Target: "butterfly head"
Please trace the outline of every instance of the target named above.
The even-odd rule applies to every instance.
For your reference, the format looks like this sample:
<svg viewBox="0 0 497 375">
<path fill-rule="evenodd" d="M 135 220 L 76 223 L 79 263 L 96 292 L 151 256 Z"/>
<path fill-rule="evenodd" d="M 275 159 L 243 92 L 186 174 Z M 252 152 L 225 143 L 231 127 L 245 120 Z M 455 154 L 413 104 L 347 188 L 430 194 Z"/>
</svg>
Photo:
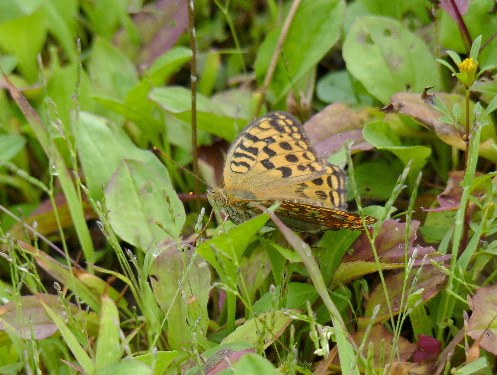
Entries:
<svg viewBox="0 0 497 375">
<path fill-rule="evenodd" d="M 228 199 L 225 193 L 222 189 L 218 188 L 209 188 L 207 191 L 207 197 L 209 202 L 214 209 L 219 210 L 226 206 L 228 202 Z"/>
</svg>

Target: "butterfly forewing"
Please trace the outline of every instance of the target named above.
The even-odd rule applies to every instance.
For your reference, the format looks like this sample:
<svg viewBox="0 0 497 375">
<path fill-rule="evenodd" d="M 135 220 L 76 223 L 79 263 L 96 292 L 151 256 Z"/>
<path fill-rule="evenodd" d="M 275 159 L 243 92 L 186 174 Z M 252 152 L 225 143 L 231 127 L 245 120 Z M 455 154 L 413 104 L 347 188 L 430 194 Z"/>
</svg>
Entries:
<svg viewBox="0 0 497 375">
<path fill-rule="evenodd" d="M 300 124 L 292 116 L 279 112 L 267 115 L 251 123 L 241 134 L 229 149 L 223 174 L 225 189 L 238 189 L 242 186 L 252 188 L 265 185 L 270 181 L 273 187 L 293 184 L 300 181 L 307 181 L 318 177 L 326 173 L 326 166 L 318 158 L 311 146 Z"/>
</svg>

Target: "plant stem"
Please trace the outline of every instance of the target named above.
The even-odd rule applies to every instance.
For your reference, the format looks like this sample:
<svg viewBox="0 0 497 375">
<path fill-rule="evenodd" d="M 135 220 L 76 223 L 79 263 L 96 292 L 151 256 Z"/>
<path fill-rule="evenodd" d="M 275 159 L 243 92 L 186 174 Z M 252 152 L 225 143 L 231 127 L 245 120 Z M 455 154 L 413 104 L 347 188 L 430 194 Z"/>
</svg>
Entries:
<svg viewBox="0 0 497 375">
<path fill-rule="evenodd" d="M 255 117 L 258 117 L 262 109 L 265 97 L 267 93 L 272 79 L 276 70 L 277 64 L 280 56 L 282 52 L 283 46 L 296 13 L 301 2 L 301 0 L 294 0 L 288 15 L 283 26 L 273 55 L 267 72 L 264 81 L 263 86 L 260 91 L 260 96 L 255 113 Z"/>
<path fill-rule="evenodd" d="M 190 45 L 192 52 L 192 58 L 190 67 L 191 71 L 191 109 L 192 149 L 193 160 L 192 162 L 194 175 L 199 176 L 198 151 L 197 143 L 198 145 L 197 132 L 197 83 L 198 79 L 197 70 L 197 50 L 196 37 L 194 13 L 194 0 L 185 0 L 187 4 L 189 20 Z M 200 186 L 199 181 L 195 179 L 194 191 L 198 194 L 200 191 Z"/>
</svg>

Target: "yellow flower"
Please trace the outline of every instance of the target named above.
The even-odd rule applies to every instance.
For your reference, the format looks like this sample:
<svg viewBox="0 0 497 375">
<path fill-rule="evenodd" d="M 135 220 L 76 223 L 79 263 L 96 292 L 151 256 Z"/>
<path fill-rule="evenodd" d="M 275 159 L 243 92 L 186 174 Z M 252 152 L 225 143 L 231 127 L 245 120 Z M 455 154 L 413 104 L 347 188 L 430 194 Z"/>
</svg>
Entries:
<svg viewBox="0 0 497 375">
<path fill-rule="evenodd" d="M 478 62 L 471 58 L 465 58 L 458 66 L 461 73 L 467 73 L 472 74 L 470 73 L 475 73 L 478 66 Z"/>
<path fill-rule="evenodd" d="M 476 76 L 476 71 L 478 67 L 478 61 L 477 61 L 470 57 L 465 59 L 460 63 L 458 65 L 460 72 L 454 74 L 464 86 L 469 87 L 474 83 Z"/>
</svg>

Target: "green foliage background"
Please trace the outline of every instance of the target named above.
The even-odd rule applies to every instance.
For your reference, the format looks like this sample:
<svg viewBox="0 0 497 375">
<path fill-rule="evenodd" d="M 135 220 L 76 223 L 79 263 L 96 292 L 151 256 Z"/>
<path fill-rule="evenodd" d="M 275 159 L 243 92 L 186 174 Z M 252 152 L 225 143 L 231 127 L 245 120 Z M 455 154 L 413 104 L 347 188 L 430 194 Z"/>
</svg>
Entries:
<svg viewBox="0 0 497 375">
<path fill-rule="evenodd" d="M 186 1 L 38 0 L 34 1 L 0 1 L 0 65 L 4 77 L 0 94 L 0 297 L 0 373 L 111 374 L 216 373 L 230 362 L 230 373 L 310 373 L 324 368 L 345 373 L 385 373 L 393 362 L 418 371 L 458 368 L 461 373 L 492 373 L 497 345 L 492 340 L 478 341 L 485 328 L 494 333 L 493 306 L 475 312 L 470 298 L 494 299 L 496 239 L 495 190 L 496 135 L 494 121 L 497 17 L 492 0 L 460 1 L 465 29 L 443 6 L 427 0 L 393 1 L 379 0 L 303 0 L 285 27 L 296 1 L 194 1 L 197 77 L 192 77 L 191 27 Z M 285 226 L 266 234 L 271 214 L 263 214 L 237 226 L 218 217 L 208 221 L 198 202 L 182 202 L 198 177 L 215 186 L 222 169 L 222 152 L 255 117 L 274 110 L 288 110 L 301 119 L 319 154 L 349 171 L 349 205 L 380 219 L 368 235 L 355 231 L 330 231 L 301 240 Z M 481 73 L 469 87 L 462 85 L 438 59 L 457 70 L 446 50 L 465 58 L 480 34 L 482 47 L 475 55 Z M 468 310 L 474 312 L 466 336 L 486 349 L 472 363 L 461 346 L 450 359 L 441 350 L 458 344 Z M 201 176 L 185 173 L 193 161 L 191 78 L 197 82 L 197 121 Z M 439 345 L 425 364 L 418 356 L 428 337 Z M 153 145 L 168 155 L 162 163 L 150 150 Z M 340 352 L 340 361 L 326 363 L 329 352 Z M 381 338 L 393 344 L 384 348 Z"/>
</svg>

